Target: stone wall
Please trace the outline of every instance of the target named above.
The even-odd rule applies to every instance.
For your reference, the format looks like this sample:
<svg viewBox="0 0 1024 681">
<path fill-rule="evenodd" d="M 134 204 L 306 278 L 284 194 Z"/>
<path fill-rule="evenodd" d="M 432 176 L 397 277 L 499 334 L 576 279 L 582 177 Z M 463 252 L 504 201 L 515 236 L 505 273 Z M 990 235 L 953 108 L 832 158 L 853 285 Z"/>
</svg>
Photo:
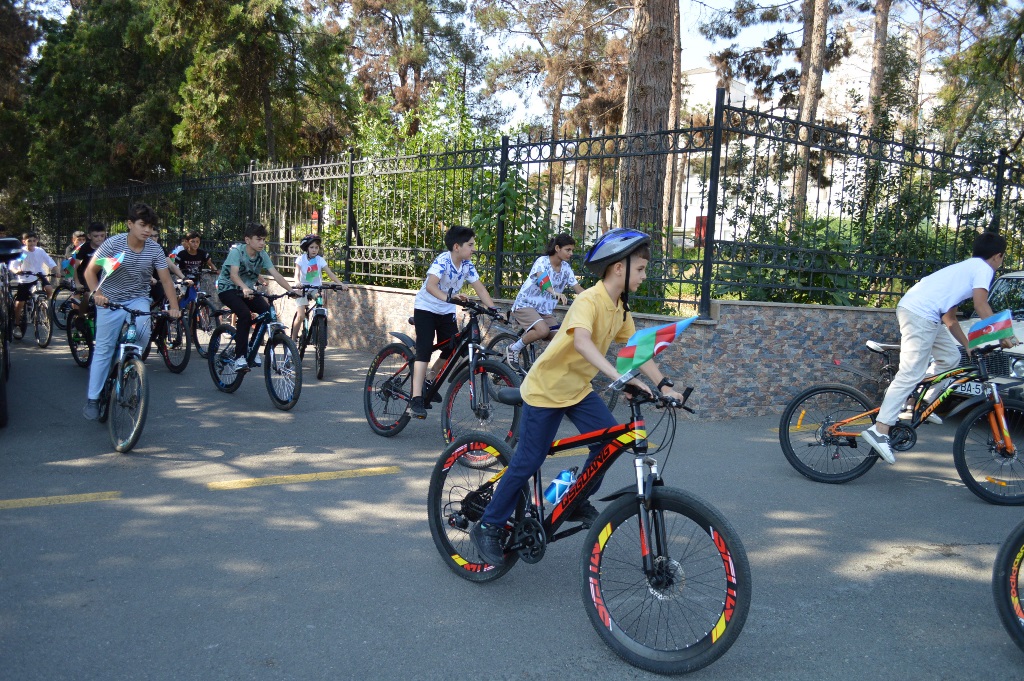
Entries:
<svg viewBox="0 0 1024 681">
<path fill-rule="evenodd" d="M 864 308 L 730 301 L 714 302 L 711 320 L 696 320 L 658 360 L 666 374 L 677 380 L 675 385 L 695 387 L 689 403 L 699 418 L 715 419 L 780 413 L 793 396 L 813 383 L 842 382 L 870 391 L 872 383 L 835 367 L 835 362 L 874 374 L 881 361 L 863 345 L 868 339 L 898 343 L 899 335 L 895 314 L 891 309 Z M 414 337 L 414 329 L 407 321 L 412 314 L 415 291 L 373 286 L 353 286 L 346 292 L 326 292 L 325 299 L 330 315 L 330 347 L 371 352 L 394 340 L 389 331 L 398 331 Z M 664 324 L 677 318 L 638 314 L 635 318 L 639 329 Z M 291 322 L 295 304 L 283 299 L 278 306 L 283 321 Z"/>
</svg>

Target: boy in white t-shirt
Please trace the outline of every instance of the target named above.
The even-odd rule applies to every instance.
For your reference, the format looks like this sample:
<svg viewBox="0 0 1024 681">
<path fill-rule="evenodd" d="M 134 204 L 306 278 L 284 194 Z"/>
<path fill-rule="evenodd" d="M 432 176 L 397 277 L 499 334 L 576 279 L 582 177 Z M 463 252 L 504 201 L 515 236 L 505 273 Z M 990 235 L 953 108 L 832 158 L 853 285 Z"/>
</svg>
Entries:
<svg viewBox="0 0 1024 681">
<path fill-rule="evenodd" d="M 954 369 L 961 362 L 957 342 L 966 349 L 969 341 L 957 322 L 957 307 L 963 300 L 973 299 L 975 310 L 982 319 L 994 314 L 988 302 L 988 293 L 994 273 L 1003 263 L 1007 243 L 1005 238 L 993 232 L 983 232 L 975 238 L 972 258 L 943 268 L 924 278 L 907 291 L 898 304 L 896 312 L 900 327 L 901 339 L 899 370 L 887 389 L 875 423 L 860 434 L 883 459 L 892 465 L 896 461 L 887 436 L 891 426 L 895 425 L 902 407 L 918 383 L 927 375 Z M 1003 339 L 1004 348 L 1016 345 L 1016 339 Z M 930 399 L 938 387 L 934 387 L 925 398 Z M 941 423 L 937 416 L 931 415 L 928 420 Z"/>
<path fill-rule="evenodd" d="M 341 290 L 347 290 L 347 286 L 337 277 L 329 267 L 325 259 L 319 255 L 322 244 L 321 236 L 314 234 L 308 234 L 300 242 L 300 249 L 304 252 L 296 259 L 294 280 L 296 289 L 302 285 L 321 286 L 323 281 L 322 276 L 325 272 L 331 280 L 337 284 L 341 285 Z M 293 340 L 297 341 L 301 331 L 302 323 L 308 308 L 301 303 L 297 302 L 297 312 L 294 319 L 291 334 Z"/>
<path fill-rule="evenodd" d="M 562 233 L 550 238 L 543 255 L 536 259 L 514 302 L 511 310 L 515 320 L 524 330 L 523 336 L 506 348 L 506 361 L 513 369 L 520 371 L 519 356 L 524 347 L 535 341 L 543 339 L 551 340 L 555 333 L 551 330 L 556 318 L 552 315 L 556 302 L 566 305 L 567 301 L 563 291 L 570 287 L 577 295 L 585 290 L 579 283 L 569 263 L 574 253 L 575 240 L 569 233 Z"/>
<path fill-rule="evenodd" d="M 426 412 L 422 397 L 427 370 L 427 364 L 431 357 L 436 334 L 437 344 L 447 341 L 457 334 L 456 307 L 450 300 L 464 301 L 468 299 L 459 293 L 465 284 L 469 283 L 485 305 L 493 308 L 494 304 L 470 259 L 475 249 L 475 231 L 465 226 L 453 226 L 446 231 L 445 242 L 448 251 L 437 256 L 429 268 L 424 282 L 415 299 L 414 312 L 414 321 L 416 332 L 416 353 L 413 376 L 412 395 L 409 411 L 414 418 L 426 419 Z M 446 346 L 430 372 L 435 375 L 454 349 Z"/>
<path fill-rule="evenodd" d="M 56 275 L 57 263 L 38 244 L 39 240 L 37 234 L 33 232 L 27 232 L 22 235 L 23 251 L 20 258 L 10 263 L 9 268 L 12 274 L 19 274 L 13 279 L 17 285 L 15 297 L 14 318 L 14 338 L 19 339 L 23 337 L 27 327 L 27 320 L 22 320 L 25 303 L 29 300 L 37 279 L 28 273 L 41 273 L 45 275 Z M 52 294 L 53 288 L 44 276 L 44 288 L 48 297 Z"/>
</svg>

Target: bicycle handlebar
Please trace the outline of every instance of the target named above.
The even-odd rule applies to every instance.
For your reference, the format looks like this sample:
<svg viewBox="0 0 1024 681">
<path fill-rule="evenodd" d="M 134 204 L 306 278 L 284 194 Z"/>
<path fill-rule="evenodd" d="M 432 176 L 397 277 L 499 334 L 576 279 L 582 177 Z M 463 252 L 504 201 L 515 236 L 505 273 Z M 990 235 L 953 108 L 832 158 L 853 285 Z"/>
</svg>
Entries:
<svg viewBox="0 0 1024 681">
<path fill-rule="evenodd" d="M 469 309 L 472 314 L 485 314 L 497 320 L 508 322 L 509 318 L 508 314 L 496 308 L 489 308 L 475 301 L 470 300 L 460 301 L 454 299 L 449 301 L 455 305 Z"/>
<path fill-rule="evenodd" d="M 132 318 L 140 316 L 151 316 L 155 318 L 169 318 L 169 312 L 164 310 L 152 311 L 142 311 L 131 308 L 125 305 L 108 301 L 108 303 L 105 307 L 108 309 L 119 310 L 117 309 L 128 311 Z"/>
<path fill-rule="evenodd" d="M 303 284 L 301 287 L 303 291 L 312 290 L 332 290 L 337 291 L 342 290 L 343 284 L 330 283 L 330 284 L 313 285 L 311 284 Z"/>
</svg>

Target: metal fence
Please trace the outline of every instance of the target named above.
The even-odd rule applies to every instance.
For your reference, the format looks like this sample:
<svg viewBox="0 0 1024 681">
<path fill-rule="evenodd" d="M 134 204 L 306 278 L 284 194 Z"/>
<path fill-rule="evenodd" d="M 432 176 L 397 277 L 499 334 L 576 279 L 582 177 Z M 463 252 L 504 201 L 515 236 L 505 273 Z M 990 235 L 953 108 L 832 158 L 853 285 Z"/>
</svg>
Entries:
<svg viewBox="0 0 1024 681">
<path fill-rule="evenodd" d="M 639 310 L 677 314 L 698 310 L 707 316 L 712 298 L 887 305 L 924 274 L 969 255 L 974 234 L 981 229 L 1002 230 L 1012 242 L 1006 267 L 1022 264 L 1020 235 L 1024 208 L 1024 169 L 1008 164 L 1004 154 L 965 157 L 909 138 L 883 140 L 728 103 L 721 89 L 712 118 L 677 130 L 638 135 L 549 140 L 509 139 L 481 148 L 370 158 L 355 153 L 296 164 L 252 164 L 242 173 L 56 194 L 36 201 L 37 225 L 56 246 L 93 219 L 117 226 L 131 202 L 146 201 L 162 216 L 166 240 L 197 230 L 216 254 L 238 239 L 245 221 L 262 221 L 273 233 L 274 251 L 282 270 L 291 266 L 294 242 L 310 231 L 322 234 L 330 266 L 353 282 L 418 288 L 432 259 L 443 248 L 443 231 L 451 224 L 467 224 L 477 229 L 477 267 L 497 297 L 512 298 L 550 235 L 569 230 L 583 249 L 602 231 L 620 225 L 624 199 L 655 242 L 649 277 L 634 299 Z M 623 159 L 663 162 L 664 180 L 657 173 L 630 184 L 631 197 L 619 196 Z"/>
</svg>

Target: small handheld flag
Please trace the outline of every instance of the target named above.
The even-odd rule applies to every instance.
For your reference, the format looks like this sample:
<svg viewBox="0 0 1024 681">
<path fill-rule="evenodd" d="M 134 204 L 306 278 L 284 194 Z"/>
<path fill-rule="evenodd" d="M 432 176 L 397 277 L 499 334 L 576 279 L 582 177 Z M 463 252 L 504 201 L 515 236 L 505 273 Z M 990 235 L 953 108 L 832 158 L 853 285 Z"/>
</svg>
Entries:
<svg viewBox="0 0 1024 681">
<path fill-rule="evenodd" d="M 124 259 L 125 253 L 124 252 L 112 257 L 96 258 L 95 262 L 103 271 L 103 277 L 101 278 L 100 285 L 102 286 L 103 281 L 114 272 L 122 265 Z"/>
<path fill-rule="evenodd" d="M 551 279 L 549 274 L 545 274 L 542 278 L 538 279 L 537 284 L 541 291 L 549 291 L 552 287 Z"/>
<path fill-rule="evenodd" d="M 61 265 L 62 271 L 66 276 L 70 276 L 73 270 L 74 259 L 63 259 Z"/>
<path fill-rule="evenodd" d="M 639 367 L 668 347 L 682 331 L 690 325 L 698 317 L 693 317 L 684 320 L 659 327 L 645 329 L 638 331 L 631 336 L 626 345 L 619 351 L 616 368 L 619 372 L 624 373 Z"/>
<path fill-rule="evenodd" d="M 1005 338 L 1013 337 L 1012 319 L 1010 310 L 1005 310 L 978 322 L 970 327 L 968 334 L 968 348 L 972 349 L 991 342 L 995 342 Z"/>
</svg>

